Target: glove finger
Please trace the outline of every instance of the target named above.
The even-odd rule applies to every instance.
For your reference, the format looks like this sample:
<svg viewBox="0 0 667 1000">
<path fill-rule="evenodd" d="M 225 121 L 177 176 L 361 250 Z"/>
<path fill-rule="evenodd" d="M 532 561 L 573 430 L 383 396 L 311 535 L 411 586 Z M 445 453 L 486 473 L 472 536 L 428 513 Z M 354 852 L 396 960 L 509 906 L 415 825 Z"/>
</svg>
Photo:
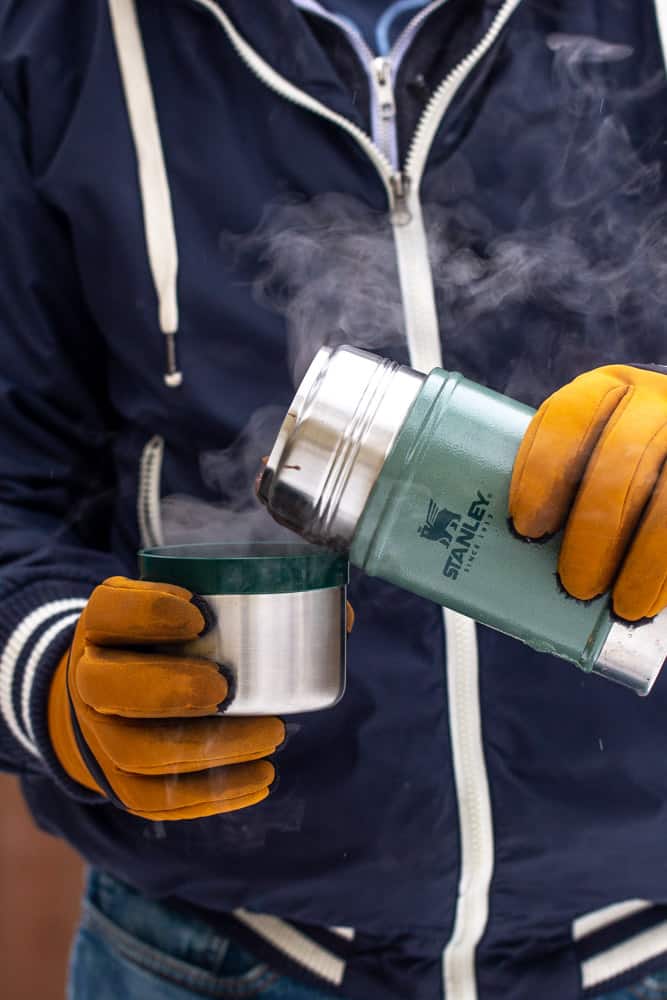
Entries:
<svg viewBox="0 0 667 1000">
<path fill-rule="evenodd" d="M 628 393 L 603 432 L 588 465 L 568 521 L 559 557 L 559 573 L 565 589 L 574 596 L 583 600 L 591 599 L 603 593 L 611 587 L 643 510 L 653 491 L 667 452 L 667 408 L 663 397 L 632 388 Z"/>
<path fill-rule="evenodd" d="M 72 681 L 80 698 L 99 713 L 134 718 L 160 718 L 214 715 L 228 696 L 228 683 L 215 662 L 202 658 L 170 656 L 165 654 L 104 647 L 88 644 L 78 664 Z"/>
<path fill-rule="evenodd" d="M 125 774 L 117 772 L 108 775 L 114 791 L 121 802 L 130 812 L 152 818 L 171 815 L 175 818 L 185 818 L 184 813 L 194 817 L 241 808 L 265 797 L 275 777 L 275 769 L 267 760 L 221 767 L 201 772 L 176 776 L 158 777 Z"/>
<path fill-rule="evenodd" d="M 262 758 L 274 753 L 285 737 L 284 725 L 281 720 L 271 717 L 244 718 L 240 717 L 205 718 L 185 721 L 152 721 L 128 720 L 94 714 L 87 709 L 85 732 L 86 739 L 95 757 L 101 762 L 106 758 L 119 770 L 129 773 L 148 775 L 193 772 Z"/>
<path fill-rule="evenodd" d="M 173 585 L 130 580 L 122 577 L 112 577 L 95 589 L 84 611 L 85 636 L 88 641 L 102 645 L 146 644 L 160 642 L 180 642 L 194 639 L 205 630 L 207 623 L 201 610 L 193 601 L 193 596 L 188 590 Z"/>
<path fill-rule="evenodd" d="M 613 609 L 618 616 L 629 621 L 637 621 L 643 618 L 651 618 L 660 613 L 667 605 L 667 467 L 663 467 L 657 486 L 645 511 L 613 591 Z"/>
<path fill-rule="evenodd" d="M 516 532 L 528 538 L 536 539 L 558 532 L 564 523 L 590 456 L 605 426 L 629 389 L 605 372 L 594 372 L 577 378 L 547 399 L 538 410 L 523 439 L 515 460 L 509 498 L 509 514 Z"/>
</svg>

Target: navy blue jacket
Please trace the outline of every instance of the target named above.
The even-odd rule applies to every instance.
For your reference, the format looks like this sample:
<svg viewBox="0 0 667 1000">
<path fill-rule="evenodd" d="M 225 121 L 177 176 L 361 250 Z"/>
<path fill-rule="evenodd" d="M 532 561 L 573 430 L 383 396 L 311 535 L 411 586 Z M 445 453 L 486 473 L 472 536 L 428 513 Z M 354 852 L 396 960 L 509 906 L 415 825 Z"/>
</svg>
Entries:
<svg viewBox="0 0 667 1000">
<path fill-rule="evenodd" d="M 365 50 L 311 2 L 227 0 L 138 0 L 139 40 L 121 0 L 0 0 L 0 764 L 21 776 L 25 796 L 40 826 L 68 840 L 91 862 L 151 895 L 203 913 L 296 975 L 352 998 L 575 1000 L 667 962 L 667 678 L 646 701 L 487 629 L 474 631 L 452 618 L 446 645 L 441 609 L 376 581 L 355 577 L 350 594 L 360 616 L 350 644 L 349 692 L 335 709 L 305 718 L 279 758 L 280 783 L 268 801 L 243 813 L 169 825 L 144 822 L 80 790 L 61 772 L 49 743 L 44 708 L 50 677 L 91 587 L 111 573 L 136 574 L 136 549 L 161 535 L 155 490 L 220 501 L 200 456 L 231 444 L 260 406 L 286 407 L 293 392 L 288 325 L 300 310 L 274 304 L 276 283 L 297 297 L 331 268 L 335 287 L 318 307 L 304 306 L 316 343 L 354 339 L 425 368 L 440 351 L 432 336 L 436 317 L 445 366 L 533 404 L 580 371 L 611 361 L 665 362 L 665 180 L 667 94 L 657 18 L 666 5 L 645 0 L 455 0 L 430 4 L 394 48 L 390 99 L 364 61 Z M 342 261 L 317 249 L 326 220 L 342 258 L 354 241 L 355 218 L 377 251 L 361 256 L 385 327 L 371 333 L 371 307 L 358 330 L 338 307 L 351 291 L 335 270 Z M 158 122 L 132 118 L 132 103 L 148 82 Z"/>
</svg>

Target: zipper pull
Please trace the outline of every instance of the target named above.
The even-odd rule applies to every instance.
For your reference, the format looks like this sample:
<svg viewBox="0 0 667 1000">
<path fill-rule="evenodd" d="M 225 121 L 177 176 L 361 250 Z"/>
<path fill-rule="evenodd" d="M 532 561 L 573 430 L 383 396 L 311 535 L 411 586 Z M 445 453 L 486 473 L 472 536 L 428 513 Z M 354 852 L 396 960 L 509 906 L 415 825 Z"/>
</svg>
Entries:
<svg viewBox="0 0 667 1000">
<path fill-rule="evenodd" d="M 412 214 L 408 206 L 408 201 L 410 190 L 410 179 L 408 175 L 403 172 L 399 171 L 392 174 L 390 181 L 390 186 L 392 195 L 391 202 L 391 220 L 393 225 L 400 226 L 407 225 L 412 219 Z"/>
<path fill-rule="evenodd" d="M 378 100 L 381 119 L 387 121 L 394 118 L 396 110 L 392 79 L 392 70 L 391 61 L 387 58 L 380 57 L 374 59 L 372 64 L 374 76 L 378 94 Z"/>
</svg>

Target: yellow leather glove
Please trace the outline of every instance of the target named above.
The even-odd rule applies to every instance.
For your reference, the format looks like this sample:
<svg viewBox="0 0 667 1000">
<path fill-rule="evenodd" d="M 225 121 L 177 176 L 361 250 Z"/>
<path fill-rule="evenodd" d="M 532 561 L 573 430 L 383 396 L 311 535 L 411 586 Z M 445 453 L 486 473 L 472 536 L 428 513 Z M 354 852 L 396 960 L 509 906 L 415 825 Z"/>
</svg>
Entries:
<svg viewBox="0 0 667 1000">
<path fill-rule="evenodd" d="M 631 622 L 654 616 L 667 606 L 667 375 L 626 366 L 608 366 L 585 373 L 557 391 L 542 404 L 527 430 L 514 465 L 508 509 L 516 532 L 532 540 L 553 534 L 565 525 L 558 566 L 562 584 L 571 595 L 584 601 L 611 590 L 615 614 Z"/>
<path fill-rule="evenodd" d="M 179 643 L 196 638 L 207 625 L 190 592 L 174 585 L 140 582 L 114 576 L 95 589 L 78 622 L 71 648 L 58 666 L 49 692 L 48 715 L 49 734 L 56 754 L 65 771 L 80 784 L 102 794 L 135 815 L 154 820 L 181 820 L 238 810 L 259 802 L 267 796 L 275 774 L 272 764 L 264 759 L 284 741 L 284 724 L 277 718 L 219 717 L 219 707 L 228 696 L 228 684 L 215 663 L 209 660 L 140 649 L 155 644 Z"/>
</svg>

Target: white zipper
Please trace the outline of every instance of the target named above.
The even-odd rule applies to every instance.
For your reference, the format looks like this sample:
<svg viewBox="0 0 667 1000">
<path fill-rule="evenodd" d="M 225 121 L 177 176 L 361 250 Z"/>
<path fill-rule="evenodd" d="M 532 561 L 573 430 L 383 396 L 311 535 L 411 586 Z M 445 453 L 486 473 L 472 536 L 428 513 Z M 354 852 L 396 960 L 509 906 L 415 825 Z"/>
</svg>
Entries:
<svg viewBox="0 0 667 1000">
<path fill-rule="evenodd" d="M 162 522 L 160 508 L 160 487 L 164 449 L 164 439 L 156 434 L 144 446 L 140 461 L 137 497 L 137 515 L 142 547 L 147 548 L 163 544 Z"/>
<path fill-rule="evenodd" d="M 479 693 L 479 668 L 476 626 L 472 620 L 445 608 L 443 613 L 445 622 L 450 735 L 459 819 L 460 843 L 460 874 L 453 932 L 443 955 L 443 973 L 444 995 L 448 1000 L 478 1000 L 475 967 L 476 951 L 487 924 L 489 894 L 494 865 L 494 832 L 487 771 L 484 754 Z"/>
<path fill-rule="evenodd" d="M 396 124 L 396 107 L 394 91 L 392 67 L 390 59 L 385 57 L 378 57 L 371 60 L 372 79 L 375 92 L 373 103 L 374 107 L 373 122 L 373 138 L 394 168 L 398 166 L 398 148 Z"/>
<path fill-rule="evenodd" d="M 337 26 L 345 36 L 358 57 L 361 66 L 368 78 L 370 99 L 371 139 L 389 162 L 394 170 L 398 170 L 398 153 L 395 123 L 395 105 L 393 87 L 393 70 L 391 57 L 377 58 L 360 33 L 352 27 L 348 21 L 324 8 L 317 0 L 293 0 L 295 6 Z"/>
<path fill-rule="evenodd" d="M 505 0 L 481 41 L 443 80 L 423 111 L 407 154 L 403 170 L 397 170 L 390 157 L 358 126 L 305 93 L 275 71 L 236 30 L 227 15 L 211 0 L 192 0 L 210 11 L 223 27 L 233 47 L 251 71 L 275 93 L 344 129 L 357 142 L 377 169 L 387 193 L 394 231 L 411 364 L 423 371 L 442 365 L 441 347 L 430 264 L 419 195 L 419 189 L 431 145 L 443 117 L 464 81 L 494 43 L 507 21 L 522 0 Z M 477 1000 L 475 956 L 488 919 L 488 894 L 493 871 L 494 837 L 488 782 L 483 749 L 479 695 L 479 672 L 475 622 L 446 609 L 444 613 L 447 648 L 447 676 L 451 741 L 459 817 L 461 852 L 461 869 L 453 935 L 443 953 L 443 986 L 447 1000 Z"/>
<path fill-rule="evenodd" d="M 410 20 L 399 36 L 396 40 L 391 50 L 391 58 L 394 68 L 394 74 L 397 70 L 416 33 L 421 26 L 430 16 L 434 12 L 445 4 L 448 0 L 435 0 L 433 2 L 420 9 Z"/>
<path fill-rule="evenodd" d="M 505 0 L 485 34 L 476 46 L 468 54 L 445 78 L 433 94 L 420 118 L 407 155 L 404 170 L 416 185 L 420 185 L 428 153 L 443 116 L 464 81 L 495 42 L 506 23 L 522 0 Z"/>
<path fill-rule="evenodd" d="M 330 12 L 316 0 L 293 0 L 295 5 L 337 25 L 347 37 L 368 77 L 371 97 L 371 138 L 390 163 L 394 171 L 399 171 L 399 162 L 395 112 L 394 84 L 402 59 L 421 24 L 448 0 L 435 0 L 420 10 L 403 29 L 387 56 L 376 57 L 362 36 L 348 24 L 346 20 Z"/>
<path fill-rule="evenodd" d="M 307 110 L 337 125 L 349 134 L 364 151 L 376 168 L 383 182 L 390 203 L 393 207 L 391 180 L 394 171 L 390 162 L 365 131 L 344 116 L 332 110 L 293 84 L 279 73 L 256 52 L 236 29 L 227 14 L 212 0 L 191 0 L 191 2 L 207 9 L 221 24 L 230 42 L 237 53 L 254 75 L 270 89 L 288 101 Z"/>
<path fill-rule="evenodd" d="M 426 373 L 442 363 L 439 330 L 426 235 L 424 230 L 419 191 L 428 155 L 440 123 L 464 81 L 494 43 L 509 18 L 523 0 L 505 0 L 485 34 L 477 45 L 445 78 L 433 94 L 421 116 L 409 147 L 402 173 L 408 192 L 406 211 L 399 216 L 393 206 L 395 226 L 394 231 L 405 312 L 406 332 L 413 366 Z"/>
<path fill-rule="evenodd" d="M 427 240 L 418 189 L 403 176 L 403 200 L 397 202 L 394 212 L 394 238 L 404 310 L 405 329 L 411 364 L 416 370 L 427 373 L 436 367 L 442 367 L 440 335 Z"/>
<path fill-rule="evenodd" d="M 268 87 L 285 99 L 337 125 L 349 134 L 364 151 L 376 168 L 385 187 L 392 215 L 395 207 L 394 188 L 396 184 L 396 171 L 389 158 L 363 129 L 342 115 L 332 110 L 282 76 L 258 53 L 250 45 L 236 29 L 227 14 L 212 0 L 190 0 L 207 9 L 220 23 L 234 49 L 255 76 Z M 420 120 L 406 163 L 413 161 L 419 168 L 419 179 L 423 171 L 424 163 L 419 164 L 418 157 L 422 155 L 425 162 L 429 147 L 425 141 L 416 142 L 426 116 L 436 119 L 433 124 L 434 135 L 441 118 L 459 86 L 479 59 L 483 56 L 497 36 L 512 11 L 522 0 L 506 0 L 484 38 L 472 53 L 448 76 L 429 102 Z M 436 99 L 444 87 L 465 63 L 466 67 L 451 94 L 443 93 L 442 111 Z M 401 187 L 412 180 L 405 169 L 399 183 Z M 302 6 L 314 9 L 318 5 L 302 1 Z M 361 47 L 372 57 L 369 48 L 359 39 Z M 491 35 L 488 45 L 483 43 Z M 418 17 L 413 20 L 418 23 L 422 19 Z"/>
</svg>

